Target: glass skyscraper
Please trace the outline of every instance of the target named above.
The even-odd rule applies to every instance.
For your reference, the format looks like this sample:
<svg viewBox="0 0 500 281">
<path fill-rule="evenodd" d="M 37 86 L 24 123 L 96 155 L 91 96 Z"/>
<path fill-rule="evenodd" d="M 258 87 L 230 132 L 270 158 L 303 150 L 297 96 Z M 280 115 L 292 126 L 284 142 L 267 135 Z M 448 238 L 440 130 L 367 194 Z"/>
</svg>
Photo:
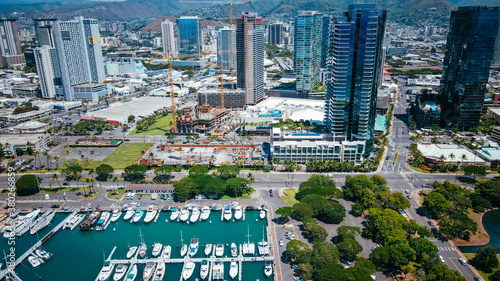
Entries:
<svg viewBox="0 0 500 281">
<path fill-rule="evenodd" d="M 490 65 L 493 59 L 494 49 L 499 26 L 500 12 L 499 7 L 461 7 L 451 13 L 450 26 L 446 47 L 447 51 L 443 64 L 444 70 L 441 82 L 443 107 L 442 114 L 442 126 L 451 127 L 462 129 L 467 129 L 477 126 L 479 122 L 484 101 L 484 97 L 489 76 Z"/>
<path fill-rule="evenodd" d="M 197 17 L 182 17 L 177 20 L 179 32 L 179 54 L 196 54 L 201 53 L 202 48 L 200 19 Z"/>
<path fill-rule="evenodd" d="M 235 70 L 236 68 L 236 33 L 235 29 L 226 26 L 219 29 L 217 33 L 217 52 L 218 50 L 217 59 L 217 64 L 223 68 Z M 231 60 L 231 45 L 233 49 L 232 55 L 233 53 L 233 57 Z"/>
<path fill-rule="evenodd" d="M 342 138 L 347 141 L 365 141 L 364 153 L 372 151 L 373 145 L 374 127 L 376 115 L 376 109 L 377 89 L 379 85 L 380 68 L 382 53 L 382 43 L 386 19 L 386 10 L 377 10 L 374 4 L 355 4 L 350 6 L 344 17 L 336 17 L 332 24 L 330 37 L 328 66 L 327 89 L 325 105 L 325 123 L 336 139 Z"/>
<path fill-rule="evenodd" d="M 328 52 L 329 41 L 330 29 L 330 25 L 332 21 L 332 17 L 329 15 L 324 15 L 323 18 L 322 42 L 321 57 L 321 68 L 326 68 L 327 64 Z"/>
<path fill-rule="evenodd" d="M 322 42 L 323 17 L 321 13 L 313 11 L 304 11 L 295 18 L 295 30 L 294 35 L 295 39 L 294 44 L 294 70 L 296 74 L 296 89 L 299 96 L 306 98 L 320 80 L 320 70 Z"/>
</svg>

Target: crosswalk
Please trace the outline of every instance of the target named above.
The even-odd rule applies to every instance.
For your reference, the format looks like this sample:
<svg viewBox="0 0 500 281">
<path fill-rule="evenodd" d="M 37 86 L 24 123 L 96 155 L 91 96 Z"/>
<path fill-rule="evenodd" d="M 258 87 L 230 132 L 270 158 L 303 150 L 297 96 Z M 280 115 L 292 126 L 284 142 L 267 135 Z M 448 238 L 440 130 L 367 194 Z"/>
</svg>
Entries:
<svg viewBox="0 0 500 281">
<path fill-rule="evenodd" d="M 445 251 L 451 252 L 456 250 L 452 247 L 438 247 L 439 252 L 447 252 Z"/>
<path fill-rule="evenodd" d="M 402 189 L 396 188 L 397 189 L 391 188 L 391 190 L 390 188 L 391 192 L 399 192 L 404 193 L 406 192 L 404 191 L 409 189 L 404 189 L 400 188 Z"/>
</svg>

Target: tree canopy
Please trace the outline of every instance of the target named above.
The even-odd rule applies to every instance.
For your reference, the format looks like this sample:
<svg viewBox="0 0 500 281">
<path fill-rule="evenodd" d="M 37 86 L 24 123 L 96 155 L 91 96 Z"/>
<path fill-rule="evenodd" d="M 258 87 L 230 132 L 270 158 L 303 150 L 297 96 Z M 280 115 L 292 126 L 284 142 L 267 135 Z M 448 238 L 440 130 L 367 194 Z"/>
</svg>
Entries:
<svg viewBox="0 0 500 281">
<path fill-rule="evenodd" d="M 16 195 L 19 196 L 27 196 L 32 195 L 38 193 L 40 189 L 39 185 L 42 181 L 43 180 L 39 177 L 35 175 L 22 175 L 16 182 L 15 184 L 16 188 Z"/>
</svg>

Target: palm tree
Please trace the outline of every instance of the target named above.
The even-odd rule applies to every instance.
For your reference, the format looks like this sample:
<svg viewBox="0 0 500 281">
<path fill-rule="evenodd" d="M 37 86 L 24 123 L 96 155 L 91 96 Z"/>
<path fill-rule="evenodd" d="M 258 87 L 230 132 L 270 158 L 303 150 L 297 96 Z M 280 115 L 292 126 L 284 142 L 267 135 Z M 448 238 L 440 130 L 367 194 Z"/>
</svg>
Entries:
<svg viewBox="0 0 500 281">
<path fill-rule="evenodd" d="M 249 185 L 255 182 L 256 181 L 252 173 L 248 173 L 246 180 L 248 185 Z"/>
<path fill-rule="evenodd" d="M 51 169 L 50 163 L 51 165 L 50 161 L 52 157 L 51 158 L 50 154 L 47 153 L 46 156 L 47 161 L 47 165 L 48 169 Z"/>
<path fill-rule="evenodd" d="M 82 178 L 83 177 L 79 174 L 75 174 L 77 175 L 74 175 L 74 179 L 75 179 L 77 185 L 77 189 L 79 189 L 79 187 L 78 183 Z M 85 196 L 86 194 L 85 187 L 83 188 L 84 194 Z"/>
<path fill-rule="evenodd" d="M 464 163 L 466 159 L 467 161 L 467 155 L 466 154 L 462 154 L 461 158 L 462 160 L 461 164 L 463 164 L 463 161 Z"/>
<path fill-rule="evenodd" d="M 112 180 L 113 184 L 113 187 L 115 187 L 115 183 L 118 179 L 115 175 Z"/>
<path fill-rule="evenodd" d="M 59 162 L 58 164 L 59 156 L 54 156 L 54 159 L 56 162 L 55 161 L 56 165 L 56 170 L 58 167 Z"/>
<path fill-rule="evenodd" d="M 39 154 L 38 150 L 37 152 L 36 150 L 33 154 L 34 157 L 35 167 L 36 168 L 37 157 Z M 40 168 L 40 166 L 37 167 Z"/>
<path fill-rule="evenodd" d="M 452 152 L 449 156 L 452 161 L 456 158 L 456 157 Z M 456 179 L 458 175 L 458 169 L 457 167 L 456 174 Z"/>
<path fill-rule="evenodd" d="M 58 177 L 56 173 L 53 173 L 52 175 L 52 179 L 55 179 L 57 182 L 60 188 L 62 188 L 62 187 L 58 179 Z"/>
</svg>

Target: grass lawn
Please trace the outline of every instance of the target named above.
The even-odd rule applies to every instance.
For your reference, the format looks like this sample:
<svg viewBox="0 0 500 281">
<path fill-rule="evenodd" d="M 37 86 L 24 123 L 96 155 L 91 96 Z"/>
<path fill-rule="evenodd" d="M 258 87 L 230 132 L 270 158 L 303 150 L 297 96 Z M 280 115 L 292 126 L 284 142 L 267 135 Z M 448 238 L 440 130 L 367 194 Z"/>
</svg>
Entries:
<svg viewBox="0 0 500 281">
<path fill-rule="evenodd" d="M 51 187 L 42 188 L 42 193 L 61 193 L 68 192 L 66 193 L 77 192 L 84 192 L 84 189 L 82 185 L 77 186 L 79 187 L 73 186 L 68 186 L 60 187 L 58 186 L 50 188 Z M 85 191 L 88 192 L 90 188 L 86 187 L 85 187 Z"/>
<path fill-rule="evenodd" d="M 292 188 L 285 190 L 285 192 L 286 195 L 281 198 L 288 206 L 293 206 L 294 204 L 300 202 L 295 199 L 295 198 L 298 188 Z"/>
<path fill-rule="evenodd" d="M 171 121 L 172 123 L 172 116 L 170 113 L 169 115 L 161 117 L 155 120 L 155 122 L 144 131 L 142 132 L 136 132 L 136 129 L 129 133 L 129 135 L 165 135 L 165 131 L 166 132 L 172 128 Z"/>
<path fill-rule="evenodd" d="M 107 198 L 112 199 L 118 200 L 126 193 L 126 189 L 124 188 L 119 188 L 118 190 L 114 190 L 110 192 L 107 193 Z"/>
<path fill-rule="evenodd" d="M 498 267 L 493 269 L 492 273 L 486 273 L 480 270 L 477 271 L 481 274 L 481 275 L 485 281 L 489 280 L 489 276 L 494 272 L 498 270 L 500 270 L 500 263 Z M 463 253 L 467 260 L 471 260 L 475 255 L 475 253 Z M 499 260 L 500 262 L 500 257 Z M 498 255 L 497 256 L 498 258 Z"/>
<path fill-rule="evenodd" d="M 136 161 L 141 155 L 141 152 L 146 150 L 149 146 L 155 143 L 131 143 L 127 142 L 122 144 L 103 160 L 100 164 L 107 164 L 111 166 L 115 169 L 123 169 L 127 166 L 131 165 L 131 163 Z"/>
<path fill-rule="evenodd" d="M 81 194 L 83 195 L 79 196 L 81 198 L 87 200 L 92 200 L 96 198 L 99 193 L 100 192 L 94 192 L 89 195 L 88 193 L 85 195 Z"/>
<path fill-rule="evenodd" d="M 233 196 L 224 195 L 221 199 L 251 199 L 251 196 L 247 194 L 243 194 L 242 196 L 236 198 Z"/>
</svg>

